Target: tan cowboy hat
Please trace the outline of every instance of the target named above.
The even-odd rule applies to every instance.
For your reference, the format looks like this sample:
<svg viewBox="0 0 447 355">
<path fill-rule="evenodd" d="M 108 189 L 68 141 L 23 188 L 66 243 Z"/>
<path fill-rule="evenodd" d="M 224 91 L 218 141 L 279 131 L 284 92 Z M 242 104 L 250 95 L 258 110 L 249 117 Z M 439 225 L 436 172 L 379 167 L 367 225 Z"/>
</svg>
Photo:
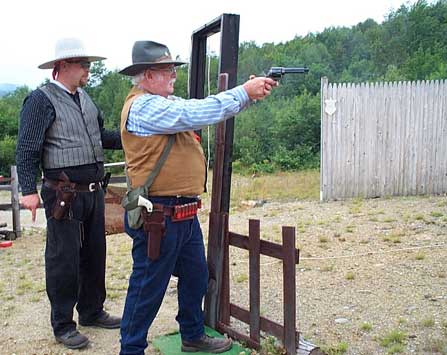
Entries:
<svg viewBox="0 0 447 355">
<path fill-rule="evenodd" d="M 132 60 L 133 64 L 125 68 L 118 73 L 129 76 L 134 76 L 148 68 L 155 65 L 166 64 L 171 64 L 178 66 L 185 64 L 187 62 L 177 61 L 172 59 L 170 52 L 167 46 L 163 44 L 151 41 L 135 41 L 132 51 Z"/>
<path fill-rule="evenodd" d="M 38 66 L 39 69 L 53 69 L 56 62 L 67 59 L 74 58 L 84 58 L 91 62 L 98 61 L 106 59 L 105 57 L 95 56 L 88 54 L 81 40 L 74 38 L 64 38 L 57 40 L 55 48 L 55 59 L 44 63 Z"/>
</svg>

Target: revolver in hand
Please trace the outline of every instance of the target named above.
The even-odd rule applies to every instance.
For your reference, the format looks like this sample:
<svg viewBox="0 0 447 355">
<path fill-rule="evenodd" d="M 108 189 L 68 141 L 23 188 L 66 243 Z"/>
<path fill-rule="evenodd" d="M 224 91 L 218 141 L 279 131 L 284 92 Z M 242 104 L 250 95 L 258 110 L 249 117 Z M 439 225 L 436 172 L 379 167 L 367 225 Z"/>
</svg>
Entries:
<svg viewBox="0 0 447 355">
<path fill-rule="evenodd" d="M 310 70 L 306 67 L 271 67 L 266 76 L 273 79 L 273 80 L 278 81 L 286 74 L 304 74 L 308 72 Z"/>
</svg>

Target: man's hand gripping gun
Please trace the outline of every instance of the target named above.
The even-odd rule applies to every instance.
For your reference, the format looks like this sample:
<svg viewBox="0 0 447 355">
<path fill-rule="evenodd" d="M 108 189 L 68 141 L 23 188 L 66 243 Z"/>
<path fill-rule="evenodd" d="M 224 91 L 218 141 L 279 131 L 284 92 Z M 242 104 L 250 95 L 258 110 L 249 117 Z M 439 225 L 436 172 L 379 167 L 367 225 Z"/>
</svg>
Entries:
<svg viewBox="0 0 447 355">
<path fill-rule="evenodd" d="M 278 81 L 286 74 L 304 74 L 308 72 L 310 70 L 306 67 L 292 67 L 288 68 L 284 67 L 271 67 L 266 76 L 273 79 L 273 80 Z"/>
</svg>

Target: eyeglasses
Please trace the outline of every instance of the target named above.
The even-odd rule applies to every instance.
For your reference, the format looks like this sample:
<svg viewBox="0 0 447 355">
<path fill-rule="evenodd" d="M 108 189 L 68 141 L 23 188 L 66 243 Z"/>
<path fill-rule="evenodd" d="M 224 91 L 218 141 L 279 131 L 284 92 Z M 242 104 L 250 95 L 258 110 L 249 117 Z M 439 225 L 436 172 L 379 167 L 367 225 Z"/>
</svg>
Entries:
<svg viewBox="0 0 447 355">
<path fill-rule="evenodd" d="M 159 71 L 166 72 L 172 75 L 172 74 L 176 73 L 176 67 L 172 67 L 168 68 L 150 68 L 150 70 L 155 71 Z"/>
<path fill-rule="evenodd" d="M 76 64 L 80 64 L 81 67 L 85 69 L 90 69 L 92 63 L 87 60 L 74 60 L 72 61 L 66 61 L 67 63 Z"/>
</svg>

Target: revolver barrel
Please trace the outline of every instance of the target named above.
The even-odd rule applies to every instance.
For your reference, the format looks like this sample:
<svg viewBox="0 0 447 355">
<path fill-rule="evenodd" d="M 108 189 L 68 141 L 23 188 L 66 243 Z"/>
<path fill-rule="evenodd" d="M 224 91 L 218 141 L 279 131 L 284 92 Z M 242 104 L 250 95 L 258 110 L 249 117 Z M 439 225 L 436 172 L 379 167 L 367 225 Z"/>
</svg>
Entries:
<svg viewBox="0 0 447 355">
<path fill-rule="evenodd" d="M 269 71 L 268 72 L 267 77 L 269 77 L 275 80 L 277 80 L 281 79 L 283 75 L 288 74 L 303 74 L 308 72 L 310 70 L 306 67 L 271 67 Z"/>
</svg>

